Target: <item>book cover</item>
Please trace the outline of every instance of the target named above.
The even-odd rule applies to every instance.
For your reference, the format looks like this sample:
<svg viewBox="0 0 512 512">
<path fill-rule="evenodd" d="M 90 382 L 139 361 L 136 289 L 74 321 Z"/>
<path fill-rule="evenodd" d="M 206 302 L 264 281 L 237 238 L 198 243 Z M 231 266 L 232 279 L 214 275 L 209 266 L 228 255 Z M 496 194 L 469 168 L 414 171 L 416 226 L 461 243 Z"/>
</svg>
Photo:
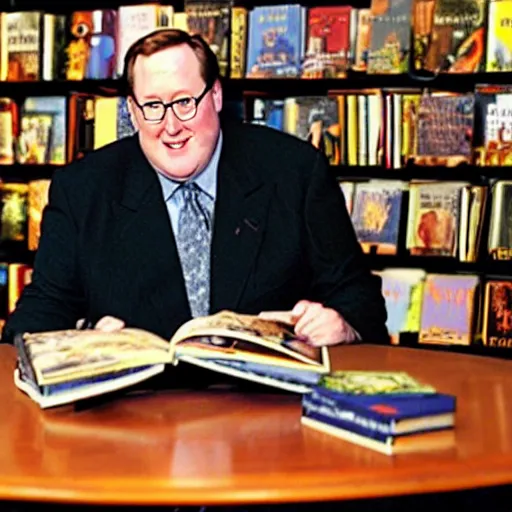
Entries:
<svg viewBox="0 0 512 512">
<path fill-rule="evenodd" d="M 418 333 L 420 328 L 421 310 L 424 283 L 427 272 L 422 269 L 388 268 L 376 273 L 382 278 L 382 293 L 385 300 L 387 315 L 386 326 L 391 337 L 392 344 L 398 345 L 400 342 L 400 335 L 407 332 Z"/>
<path fill-rule="evenodd" d="M 371 27 L 370 44 L 368 56 L 367 72 L 373 74 L 394 74 L 407 72 L 409 65 L 410 37 L 412 18 L 412 0 L 371 0 Z"/>
<path fill-rule="evenodd" d="M 0 239 L 3 240 L 21 242 L 26 240 L 27 230 L 28 185 L 25 183 L 8 183 L 4 182 L 0 184 L 1 211 L 0 214 Z"/>
<path fill-rule="evenodd" d="M 474 126 L 472 143 L 474 151 L 474 160 L 476 165 L 485 166 L 505 166 L 512 165 L 512 85 L 486 85 L 476 84 L 475 91 Z"/>
<path fill-rule="evenodd" d="M 231 25 L 230 48 L 230 78 L 242 78 L 245 76 L 246 64 L 247 42 L 248 32 L 248 9 L 244 7 L 234 6 L 231 9 Z"/>
<path fill-rule="evenodd" d="M 456 275 L 428 274 L 425 281 L 420 330 L 418 343 L 426 343 L 463 345 L 471 345 L 473 332 L 473 323 L 478 303 L 476 299 L 476 293 L 480 280 L 478 275 Z"/>
<path fill-rule="evenodd" d="M 482 336 L 483 344 L 489 347 L 512 348 L 512 280 L 489 279 L 485 284 L 485 293 L 483 311 Z"/>
<path fill-rule="evenodd" d="M 303 400 L 303 415 L 308 416 L 313 416 L 317 413 L 323 414 L 331 419 L 333 423 L 345 428 L 370 436 L 382 434 L 387 435 L 398 435 L 413 432 L 433 430 L 452 427 L 454 423 L 454 414 L 456 407 L 456 398 L 452 395 L 433 392 L 429 393 L 357 395 L 335 392 L 318 387 L 314 387 L 311 393 L 304 395 Z M 425 418 L 439 415 L 447 415 L 435 421 L 418 422 L 414 424 L 403 421 L 414 418 Z"/>
<path fill-rule="evenodd" d="M 512 259 L 512 181 L 508 180 L 497 180 L 491 188 L 492 199 L 490 219 L 489 224 L 488 251 L 492 259 L 499 260 L 508 260 Z"/>
<path fill-rule="evenodd" d="M 482 71 L 485 60 L 485 52 L 487 0 L 436 0 L 435 5 L 432 32 L 429 47 L 424 62 L 423 69 L 434 72 L 467 73 Z"/>
<path fill-rule="evenodd" d="M 412 255 L 429 256 L 450 256 L 454 257 L 457 253 L 460 212 L 461 189 L 467 184 L 460 182 L 448 182 L 414 182 L 409 184 L 409 218 L 407 226 L 407 235 L 406 246 Z"/>
<path fill-rule="evenodd" d="M 90 36 L 88 61 L 85 70 L 85 78 L 92 79 L 107 79 L 115 77 L 116 53 L 117 10 L 112 9 L 98 9 L 92 11 L 92 27 Z"/>
<path fill-rule="evenodd" d="M 249 31 L 246 78 L 296 78 L 300 76 L 302 60 L 304 53 L 304 23 L 305 11 L 303 7 L 296 4 L 282 5 L 256 7 L 249 13 Z"/>
<path fill-rule="evenodd" d="M 474 93 L 464 94 L 434 93 L 432 94 L 423 94 L 420 99 L 417 134 L 418 138 L 418 148 L 415 163 L 419 165 L 439 165 L 454 166 L 463 163 L 470 163 L 472 158 L 472 139 L 474 108 Z"/>
<path fill-rule="evenodd" d="M 327 157 L 331 165 L 338 165 L 340 161 L 340 137 L 341 127 L 339 117 L 339 109 L 337 97 L 321 96 L 302 96 L 294 98 L 287 98 L 285 105 L 285 114 L 290 120 L 289 124 L 285 124 L 285 130 L 310 143 L 324 153 Z"/>
<path fill-rule="evenodd" d="M 50 179 L 40 179 L 38 180 L 31 180 L 28 184 L 28 248 L 31 252 L 37 250 L 39 243 L 41 223 L 44 209 L 48 203 L 49 195 Z"/>
<path fill-rule="evenodd" d="M 91 37 L 93 26 L 92 11 L 81 11 L 73 11 L 68 19 L 66 43 L 64 51 L 64 74 L 63 78 L 67 80 L 84 80 L 91 50 Z"/>
<path fill-rule="evenodd" d="M 188 30 L 189 34 L 199 34 L 208 44 L 216 56 L 219 64 L 220 72 L 221 76 L 228 76 L 229 70 L 229 49 L 230 21 L 231 15 L 230 11 L 232 3 L 231 0 L 216 0 L 212 1 L 196 0 L 185 0 L 184 7 L 187 18 Z"/>
<path fill-rule="evenodd" d="M 40 11 L 22 11 L 18 12 L 9 12 L 5 14 L 6 36 L 5 40 L 7 57 L 7 81 L 36 81 L 42 78 L 41 58 L 43 34 L 43 13 Z"/>
<path fill-rule="evenodd" d="M 210 316 L 194 318 L 181 326 L 170 341 L 140 329 L 126 328 L 112 332 L 78 329 L 21 334 L 15 337 L 19 367 L 15 379 L 16 384 L 43 407 L 50 407 L 94 395 L 113 387 L 119 389 L 128 385 L 119 383 L 120 373 L 130 369 L 154 368 L 153 374 L 162 372 L 165 365 L 187 363 L 232 376 L 299 393 L 308 392 L 322 375 L 330 370 L 329 354 L 326 347 L 317 348 L 307 344 L 294 335 L 290 312 L 266 312 L 265 316 L 244 315 L 225 311 Z M 45 400 L 44 396 L 51 396 L 52 400 Z"/>
<path fill-rule="evenodd" d="M 30 96 L 25 98 L 21 110 L 21 128 L 18 138 L 17 149 L 18 147 L 17 158 L 19 163 L 43 164 L 48 163 L 58 165 L 66 164 L 67 133 L 66 129 L 67 109 L 67 98 L 63 96 Z"/>
<path fill-rule="evenodd" d="M 512 35 L 510 29 L 512 21 L 512 0 L 490 0 L 488 6 L 488 23 L 487 38 L 486 61 L 485 70 L 488 72 L 508 72 L 512 71 Z"/>
<path fill-rule="evenodd" d="M 302 67 L 302 78 L 342 78 L 346 76 L 346 72 L 349 66 L 350 56 L 350 34 L 351 6 L 327 6 L 325 7 L 313 7 L 308 10 L 306 50 Z"/>
<path fill-rule="evenodd" d="M 405 182 L 393 180 L 371 180 L 367 182 L 358 182 L 355 186 L 354 202 L 351 217 L 357 238 L 366 254 L 374 251 L 378 254 L 396 254 L 397 250 L 399 227 L 403 193 L 407 186 Z"/>
</svg>

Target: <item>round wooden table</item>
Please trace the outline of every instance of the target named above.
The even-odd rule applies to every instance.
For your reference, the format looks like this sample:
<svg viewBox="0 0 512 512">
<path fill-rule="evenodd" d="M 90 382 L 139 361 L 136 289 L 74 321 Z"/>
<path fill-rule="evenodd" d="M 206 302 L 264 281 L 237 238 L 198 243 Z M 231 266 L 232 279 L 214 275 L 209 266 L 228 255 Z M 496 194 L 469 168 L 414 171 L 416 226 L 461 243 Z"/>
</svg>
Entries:
<svg viewBox="0 0 512 512">
<path fill-rule="evenodd" d="M 245 394 L 231 390 L 188 391 L 174 390 L 124 397 L 78 412 L 72 405 L 43 411 L 13 385 L 12 376 L 16 352 L 9 346 L 0 346 L 0 500 L 146 505 L 157 504 L 192 505 L 285 503 L 356 499 L 466 489 L 512 483 L 512 362 L 503 360 L 397 347 L 359 346 L 336 347 L 330 354 L 335 369 L 402 370 L 458 397 L 456 445 L 444 451 L 389 457 L 300 426 L 300 396 L 277 392 Z"/>
</svg>

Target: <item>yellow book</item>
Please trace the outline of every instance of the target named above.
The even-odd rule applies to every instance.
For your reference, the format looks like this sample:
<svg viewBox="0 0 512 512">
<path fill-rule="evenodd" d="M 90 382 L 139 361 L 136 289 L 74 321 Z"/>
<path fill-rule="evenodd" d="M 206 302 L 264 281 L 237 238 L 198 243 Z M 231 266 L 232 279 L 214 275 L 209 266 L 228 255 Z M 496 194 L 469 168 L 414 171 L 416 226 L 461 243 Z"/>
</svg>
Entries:
<svg viewBox="0 0 512 512">
<path fill-rule="evenodd" d="M 230 61 L 230 74 L 231 78 L 243 78 L 245 75 L 247 31 L 247 9 L 243 7 L 233 7 L 231 10 L 231 14 Z"/>
</svg>

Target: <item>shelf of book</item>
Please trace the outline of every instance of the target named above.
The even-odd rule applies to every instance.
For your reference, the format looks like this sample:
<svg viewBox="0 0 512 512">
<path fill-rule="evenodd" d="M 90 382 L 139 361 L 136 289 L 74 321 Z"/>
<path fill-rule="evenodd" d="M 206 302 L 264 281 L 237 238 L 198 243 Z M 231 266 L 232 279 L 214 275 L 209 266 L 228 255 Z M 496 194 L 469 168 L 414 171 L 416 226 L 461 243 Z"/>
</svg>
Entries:
<svg viewBox="0 0 512 512">
<path fill-rule="evenodd" d="M 365 257 L 373 270 L 404 267 L 434 273 L 457 274 L 476 274 L 485 280 L 489 275 L 508 276 L 512 279 L 509 262 L 490 260 L 487 251 L 491 201 L 490 187 L 496 179 L 506 180 L 512 168 L 512 147 L 509 133 L 501 133 L 495 120 L 495 138 L 501 145 L 493 152 L 486 146 L 482 153 L 486 119 L 485 106 L 496 100 L 488 90 L 486 96 L 467 101 L 470 94 L 458 105 L 437 103 L 431 92 L 475 93 L 477 84 L 507 85 L 512 82 L 512 72 L 432 73 L 415 71 L 412 49 L 406 63 L 410 72 L 386 74 L 379 74 L 348 70 L 344 78 L 222 78 L 227 115 L 243 116 L 246 121 L 268 122 L 267 114 L 275 107 L 268 100 L 298 99 L 290 110 L 292 117 L 301 108 L 324 109 L 324 114 L 336 111 L 339 118 L 329 126 L 330 118 L 322 122 L 339 145 L 338 160 L 334 159 L 336 151 L 330 153 L 333 162 L 368 163 L 385 162 L 388 167 L 373 165 L 332 165 L 332 172 L 340 181 L 397 180 L 409 183 L 416 180 L 463 181 L 480 188 L 488 187 L 488 201 L 479 203 L 470 195 L 469 204 L 481 204 L 482 216 L 472 225 L 467 213 L 467 225 L 460 227 L 456 218 L 453 253 L 459 255 L 461 233 L 465 235 L 466 256 L 460 259 L 469 259 L 470 227 L 483 223 L 476 244 L 476 261 L 467 262 L 451 257 L 411 256 L 406 248 L 409 237 L 407 227 L 415 222 L 409 198 L 412 193 L 405 189 L 399 217 L 396 255 L 369 254 Z M 103 79 L 32 81 L 0 81 L 0 97 L 12 98 L 20 107 L 28 96 L 71 96 L 75 93 L 84 93 L 73 113 L 76 117 L 87 95 L 120 96 L 124 94 L 121 79 Z M 114 9 L 124 5 L 136 5 L 150 2 L 131 0 L 75 0 L 72 5 L 66 5 L 60 0 L 11 0 L 2 8 L 8 11 L 42 9 L 51 13 L 69 14 L 77 10 Z M 0 166 L 0 179 L 5 182 L 24 182 L 50 177 L 57 166 L 48 164 L 36 165 L 13 164 Z M 457 158 L 463 156 L 463 161 L 490 164 L 483 167 L 466 163 L 457 166 L 421 165 L 417 163 L 443 163 L 434 153 L 457 134 L 455 128 L 460 125 L 465 132 L 459 141 Z M 32 262 L 34 253 L 20 243 L 15 248 L 0 243 L 0 254 L 7 261 Z M 278 1 L 234 0 L 231 5 L 244 7 L 249 11 L 257 6 L 283 4 Z M 300 97 L 323 97 L 338 96 L 337 101 L 330 97 L 331 108 L 301 102 Z M 309 127 L 301 126 L 297 118 L 294 126 L 288 125 L 285 130 L 309 141 Z M 261 97 L 270 105 L 260 120 L 256 115 L 255 106 Z M 240 51 L 246 52 L 245 64 L 241 66 L 240 77 L 254 70 L 249 64 L 249 44 Z M 369 8 L 372 0 L 356 0 L 350 4 L 357 8 Z M 183 13 L 186 1 L 172 2 L 175 13 Z M 472 351 L 473 347 L 449 345 L 439 349 Z M 475 122 L 465 109 L 463 117 L 455 114 L 470 103 Z M 351 49 L 353 60 L 351 66 L 357 69 L 357 44 Z M 93 123 L 88 123 L 84 131 L 90 144 Z M 346 2 L 326 0 L 322 5 L 338 6 Z M 74 132 L 68 117 L 67 137 L 75 137 Z M 423 157 L 413 163 L 403 165 L 412 155 Z M 425 121 L 420 137 L 418 129 L 420 116 Z M 424 149 L 412 153 L 413 141 Z M 326 148 L 332 140 L 327 136 L 321 141 Z M 68 140 L 63 146 L 66 152 L 75 155 L 80 152 L 68 151 Z M 502 358 L 506 349 L 492 350 Z M 58 68 L 52 76 L 67 76 Z M 314 3 L 309 0 L 300 4 L 312 7 Z M 411 25 L 406 19 L 406 33 L 410 32 Z M 490 166 L 505 161 L 509 166 Z M 313 37 L 308 32 L 299 37 Z M 341 133 L 336 140 L 335 129 Z M 286 108 L 281 116 L 286 120 Z M 382 90 L 385 94 L 371 94 Z"/>
<path fill-rule="evenodd" d="M 463 74 L 441 74 L 429 77 L 407 74 L 369 74 L 360 72 L 354 73 L 349 72 L 345 78 L 323 79 L 273 78 L 266 79 L 222 77 L 222 83 L 225 95 L 230 98 L 253 96 L 261 94 L 274 97 L 324 95 L 338 91 L 379 89 L 383 90 L 402 89 L 422 89 L 458 92 L 472 92 L 476 84 L 508 85 L 511 81 L 511 73 L 503 72 Z M 37 81 L 1 81 L 0 86 L 3 96 L 15 96 L 61 94 L 76 90 L 101 94 L 122 94 L 121 79 L 111 79 L 86 79 L 78 81 L 67 80 Z"/>
</svg>

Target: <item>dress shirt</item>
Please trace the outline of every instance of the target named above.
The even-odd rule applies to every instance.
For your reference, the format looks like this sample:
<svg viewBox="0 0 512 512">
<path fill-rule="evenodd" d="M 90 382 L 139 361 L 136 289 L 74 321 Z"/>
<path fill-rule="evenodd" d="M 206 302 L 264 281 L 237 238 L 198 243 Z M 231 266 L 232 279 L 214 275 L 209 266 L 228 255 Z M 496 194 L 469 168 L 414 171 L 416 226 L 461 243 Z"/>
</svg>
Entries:
<svg viewBox="0 0 512 512">
<path fill-rule="evenodd" d="M 222 132 L 220 132 L 216 147 L 209 162 L 204 170 L 190 181 L 198 186 L 204 194 L 206 201 L 204 201 L 209 210 L 212 220 L 213 226 L 213 216 L 216 193 L 218 167 L 222 145 Z M 155 168 L 161 185 L 169 216 L 173 231 L 176 234 L 178 230 L 179 213 L 182 205 L 183 195 L 174 193 L 183 182 L 173 180 Z"/>
</svg>

